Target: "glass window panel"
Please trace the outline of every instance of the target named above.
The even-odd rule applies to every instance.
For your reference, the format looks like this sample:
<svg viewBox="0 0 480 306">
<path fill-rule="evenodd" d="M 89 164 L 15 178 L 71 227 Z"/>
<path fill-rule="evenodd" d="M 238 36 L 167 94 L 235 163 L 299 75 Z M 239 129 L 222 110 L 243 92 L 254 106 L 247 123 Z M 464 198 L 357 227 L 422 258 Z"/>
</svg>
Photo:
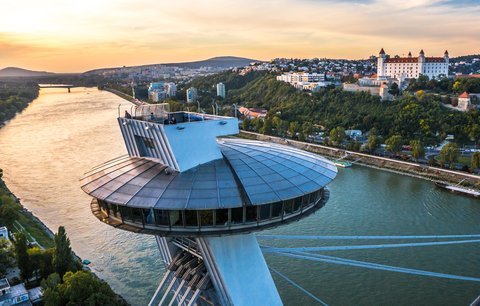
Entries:
<svg viewBox="0 0 480 306">
<path fill-rule="evenodd" d="M 250 205 L 246 207 L 246 222 L 256 222 L 257 220 L 257 206 L 252 206 Z"/>
<path fill-rule="evenodd" d="M 281 216 L 282 208 L 282 202 L 280 201 L 278 202 L 276 202 L 270 205 L 272 205 L 272 218 L 280 217 Z"/>
<path fill-rule="evenodd" d="M 169 224 L 169 212 L 166 210 L 155 209 L 155 216 L 156 224 L 162 226 L 168 226 Z M 178 211 L 174 211 L 172 212 L 177 212 L 178 214 Z"/>
<path fill-rule="evenodd" d="M 242 224 L 243 222 L 243 207 L 240 207 L 236 208 L 232 208 L 231 211 L 231 220 L 232 224 Z"/>
<path fill-rule="evenodd" d="M 198 226 L 197 213 L 197 211 L 195 210 L 186 210 L 185 213 L 185 222 L 186 226 Z"/>
<path fill-rule="evenodd" d="M 198 211 L 200 219 L 201 226 L 213 226 L 213 210 L 202 210 Z"/>
<path fill-rule="evenodd" d="M 284 211 L 285 215 L 291 214 L 293 211 L 293 204 L 294 204 L 293 200 L 286 200 L 288 201 L 284 201 Z"/>
<path fill-rule="evenodd" d="M 302 202 L 302 197 L 298 197 L 294 199 L 294 204 L 293 211 L 295 211 L 295 212 L 299 210 L 301 206 Z"/>
<path fill-rule="evenodd" d="M 173 210 L 169 211 L 164 211 L 169 213 L 170 223 L 173 226 L 182 226 L 183 228 L 183 218 L 182 211 L 178 210 Z"/>
<path fill-rule="evenodd" d="M 155 218 L 154 214 L 153 209 L 142 209 L 143 215 L 143 219 L 147 225 L 148 224 L 154 225 L 155 223 Z"/>
<path fill-rule="evenodd" d="M 260 220 L 265 220 L 270 219 L 270 209 L 271 205 L 269 204 L 265 204 L 267 205 L 261 205 L 260 208 Z"/>
<path fill-rule="evenodd" d="M 216 226 L 228 226 L 228 209 L 217 209 L 216 212 Z"/>
</svg>

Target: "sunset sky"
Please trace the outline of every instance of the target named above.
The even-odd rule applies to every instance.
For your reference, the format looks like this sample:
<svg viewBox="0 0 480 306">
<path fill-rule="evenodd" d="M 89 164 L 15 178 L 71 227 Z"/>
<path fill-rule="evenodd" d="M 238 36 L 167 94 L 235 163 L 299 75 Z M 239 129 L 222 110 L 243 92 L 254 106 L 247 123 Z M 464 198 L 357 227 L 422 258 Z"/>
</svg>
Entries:
<svg viewBox="0 0 480 306">
<path fill-rule="evenodd" d="M 66 0 L 0 0 L 0 69 L 9 66 L 57 72 L 81 72 L 96 68 L 197 60 L 224 55 L 231 55 L 266 60 L 277 57 L 295 57 L 364 58 L 377 53 L 382 46 L 390 54 L 407 54 L 409 50 L 415 55 L 422 47 L 428 56 L 441 56 L 446 48 L 454 56 L 480 53 L 480 0 L 382 0 L 340 0 L 245 0 L 239 1 L 217 0 L 188 1 L 184 0 L 167 1 L 159 0 L 84 0 L 80 1 Z"/>
</svg>

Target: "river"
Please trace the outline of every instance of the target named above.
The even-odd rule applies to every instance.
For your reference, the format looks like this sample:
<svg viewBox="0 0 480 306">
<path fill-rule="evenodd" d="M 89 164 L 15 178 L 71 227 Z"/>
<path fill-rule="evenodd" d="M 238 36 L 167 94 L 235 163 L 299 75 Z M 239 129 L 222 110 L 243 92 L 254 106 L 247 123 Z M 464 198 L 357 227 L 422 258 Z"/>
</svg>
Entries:
<svg viewBox="0 0 480 306">
<path fill-rule="evenodd" d="M 21 199 L 22 203 L 55 232 L 59 225 L 65 226 L 75 252 L 83 258 L 91 260 L 98 275 L 105 280 L 132 305 L 146 305 L 164 272 L 153 237 L 134 234 L 112 228 L 98 221 L 90 212 L 90 198 L 81 191 L 78 179 L 93 166 L 126 153 L 116 120 L 118 104 L 129 107 L 129 103 L 110 93 L 91 88 L 73 88 L 71 94 L 63 89 L 42 89 L 38 98 L 25 110 L 0 130 L 0 167 L 4 169 L 4 178 L 11 190 Z M 313 216 L 290 225 L 268 231 L 263 233 L 307 235 L 425 235 L 480 234 L 480 201 L 450 194 L 434 188 L 431 182 L 377 170 L 356 166 L 350 169 L 340 169 L 337 177 L 330 186 L 331 197 L 327 205 Z M 419 276 L 323 263 L 266 255 L 268 264 L 280 271 L 331 305 L 391 305 L 466 305 L 480 294 L 480 283 Z M 480 245 L 476 244 L 373 250 L 330 251 L 323 254 L 396 266 L 475 277 L 480 277 Z M 289 285 L 283 279 L 273 276 L 285 305 L 306 305 L 316 303 L 312 299 Z M 296 246 L 345 245 L 345 241 L 312 242 L 260 241 L 265 245 Z M 377 244 L 381 241 L 355 242 Z"/>
</svg>

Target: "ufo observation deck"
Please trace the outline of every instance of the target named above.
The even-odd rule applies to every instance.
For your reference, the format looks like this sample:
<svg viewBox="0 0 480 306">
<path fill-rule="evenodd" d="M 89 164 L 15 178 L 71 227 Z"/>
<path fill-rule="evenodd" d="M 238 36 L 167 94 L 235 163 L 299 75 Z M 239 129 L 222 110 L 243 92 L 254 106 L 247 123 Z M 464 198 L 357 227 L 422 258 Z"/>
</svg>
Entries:
<svg viewBox="0 0 480 306">
<path fill-rule="evenodd" d="M 224 157 L 200 165 L 184 172 L 171 171 L 165 164 L 147 158 L 123 156 L 99 166 L 87 173 L 81 181 L 83 190 L 94 198 L 91 205 L 93 212 L 97 218 L 114 226 L 137 232 L 144 232 L 164 236 L 180 236 L 219 235 L 253 231 L 276 226 L 294 221 L 311 214 L 323 206 L 329 198 L 329 192 L 324 188 L 336 175 L 336 168 L 328 161 L 318 156 L 281 145 L 237 139 L 220 139 L 217 143 Z"/>
<path fill-rule="evenodd" d="M 150 109 L 132 118 L 118 118 L 129 155 L 119 157 L 95 167 L 84 175 L 81 181 L 82 189 L 93 198 L 91 205 L 92 212 L 100 220 L 112 226 L 135 232 L 140 232 L 163 236 L 187 237 L 216 236 L 257 231 L 296 221 L 313 213 L 326 204 L 330 192 L 324 187 L 335 178 L 337 170 L 334 164 L 320 156 L 283 145 L 233 138 L 217 138 L 238 133 L 238 120 L 234 118 L 183 112 L 172 113 L 155 110 L 150 117 Z M 171 124 L 172 115 L 176 117 L 175 124 Z"/>
</svg>

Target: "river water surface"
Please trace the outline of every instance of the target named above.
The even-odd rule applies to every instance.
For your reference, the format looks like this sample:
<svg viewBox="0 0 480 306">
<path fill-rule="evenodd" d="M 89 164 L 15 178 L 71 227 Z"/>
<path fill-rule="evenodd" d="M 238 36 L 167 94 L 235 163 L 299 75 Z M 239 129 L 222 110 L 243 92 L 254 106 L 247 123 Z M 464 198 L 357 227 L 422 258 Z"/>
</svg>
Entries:
<svg viewBox="0 0 480 306">
<path fill-rule="evenodd" d="M 126 153 L 116 120 L 118 104 L 129 108 L 129 103 L 114 95 L 91 88 L 73 88 L 71 94 L 63 89 L 42 89 L 39 97 L 25 110 L 0 130 L 0 167 L 4 169 L 4 178 L 11 190 L 21 199 L 22 203 L 55 232 L 59 225 L 65 226 L 75 252 L 83 258 L 91 260 L 97 274 L 104 279 L 133 305 L 146 305 L 163 274 L 163 270 L 153 237 L 135 234 L 112 228 L 98 221 L 90 212 L 90 198 L 80 190 L 79 178 L 93 166 Z M 327 205 L 313 216 L 294 224 L 263 232 L 278 234 L 301 235 L 425 235 L 480 234 L 480 201 L 446 193 L 434 188 L 431 182 L 372 169 L 356 166 L 350 169 L 340 169 L 337 177 L 330 186 L 331 196 Z M 267 263 L 331 305 L 467 305 L 480 294 L 480 283 L 411 275 L 281 257 L 277 255 L 266 255 Z M 480 277 L 480 243 L 460 245 L 371 250 L 329 251 L 321 254 L 403 267 L 467 276 Z M 285 305 L 308 305 L 316 302 L 274 275 L 275 281 Z M 308 246 L 389 243 L 384 241 L 349 241 L 312 242 L 304 241 L 261 241 L 262 245 L 289 246 Z"/>
</svg>

